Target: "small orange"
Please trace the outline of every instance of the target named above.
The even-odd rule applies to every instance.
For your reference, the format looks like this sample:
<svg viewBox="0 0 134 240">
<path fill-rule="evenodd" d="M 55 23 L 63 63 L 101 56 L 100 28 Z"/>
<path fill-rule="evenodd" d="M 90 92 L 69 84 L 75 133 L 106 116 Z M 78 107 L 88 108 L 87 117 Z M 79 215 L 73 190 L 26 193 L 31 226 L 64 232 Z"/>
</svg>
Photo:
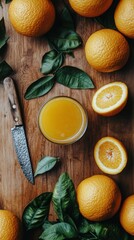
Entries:
<svg viewBox="0 0 134 240">
<path fill-rule="evenodd" d="M 89 220 L 94 221 L 101 221 L 109 219 L 113 217 L 119 209 L 121 201 L 121 193 L 116 183 L 110 178 L 106 176 L 102 175 L 95 175 L 85 179 L 78 185 L 77 192 L 77 199 L 79 207 L 79 209 L 82 215 Z"/>
<path fill-rule="evenodd" d="M 82 16 L 87 17 L 93 17 L 98 16 L 104 13 L 111 5 L 113 1 L 114 0 L 102 0 L 104 1 L 100 0 L 69 0 L 69 2 L 74 11 Z"/>
<path fill-rule="evenodd" d="M 9 8 L 9 18 L 15 30 L 21 34 L 28 36 L 34 37 L 43 35 L 49 31 L 53 25 L 54 24 L 55 16 L 55 9 L 51 1 L 52 0 L 13 0 L 10 5 Z"/>
<path fill-rule="evenodd" d="M 132 195 L 131 195 L 125 199 L 122 205 L 120 212 L 120 222 L 123 228 L 130 234 L 134 236 L 134 194 Z"/>
<path fill-rule="evenodd" d="M 88 39 L 85 46 L 85 50 L 86 58 L 88 62 L 92 67 L 98 71 L 103 72 L 112 72 L 120 69 L 125 65 L 128 60 L 129 56 L 129 52 L 130 52 L 128 43 L 125 38 L 122 34 L 114 30 L 110 29 L 102 29 L 93 33 Z"/>
<path fill-rule="evenodd" d="M 102 137 L 96 144 L 94 150 L 94 156 L 96 163 L 101 170 L 106 173 L 111 174 L 117 174 L 121 172 L 125 167 L 127 163 L 127 153 L 125 148 L 123 144 L 118 140 L 112 137 Z"/>
<path fill-rule="evenodd" d="M 96 91 L 96 92 L 93 97 L 92 102 L 92 107 L 94 111 L 103 116 L 113 116 L 119 113 L 125 106 L 127 102 L 128 98 L 128 88 L 126 84 L 121 82 L 114 82 L 105 85 Z"/>
<path fill-rule="evenodd" d="M 119 31 L 126 36 L 130 38 L 134 38 L 134 0 L 120 0 L 118 4 L 115 11 L 114 16 L 116 26 Z"/>
<path fill-rule="evenodd" d="M 5 210 L 0 210 L 0 240 L 20 240 L 21 238 L 21 226 L 20 221 L 17 216 L 14 215 L 11 211 Z"/>
</svg>

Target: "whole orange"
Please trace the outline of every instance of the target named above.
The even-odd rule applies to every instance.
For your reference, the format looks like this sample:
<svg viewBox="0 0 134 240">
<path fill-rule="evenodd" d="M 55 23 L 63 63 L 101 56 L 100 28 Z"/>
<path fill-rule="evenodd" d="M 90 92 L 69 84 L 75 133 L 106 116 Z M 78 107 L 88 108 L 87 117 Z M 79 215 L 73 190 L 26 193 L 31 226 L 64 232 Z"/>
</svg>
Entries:
<svg viewBox="0 0 134 240">
<path fill-rule="evenodd" d="M 20 221 L 17 216 L 14 215 L 11 211 L 5 210 L 0 210 L 0 240 L 20 240 L 21 238 L 21 226 Z"/>
<path fill-rule="evenodd" d="M 120 0 L 116 8 L 114 15 L 115 23 L 118 30 L 126 36 L 130 38 L 134 38 L 134 0 Z"/>
<path fill-rule="evenodd" d="M 123 228 L 130 234 L 134 236 L 134 194 L 132 195 L 131 195 L 125 199 L 122 205 L 120 212 L 120 222 Z"/>
<path fill-rule="evenodd" d="M 102 175 L 95 175 L 85 179 L 78 185 L 77 192 L 77 199 L 79 207 L 79 209 L 82 215 L 89 220 L 94 221 L 101 221 L 109 219 L 115 215 L 118 210 L 120 206 L 121 200 L 121 193 L 116 183 L 110 178 L 106 176 Z"/>
<path fill-rule="evenodd" d="M 9 8 L 9 18 L 15 30 L 21 34 L 28 36 L 34 37 L 43 35 L 49 31 L 53 25 L 54 24 L 55 16 L 55 9 L 51 1 L 49 0 L 13 0 L 10 5 Z"/>
<path fill-rule="evenodd" d="M 98 16 L 105 12 L 111 5 L 113 1 L 114 0 L 69 0 L 69 2 L 74 11 L 81 15 L 81 16 L 88 17 L 93 17 Z"/>
<path fill-rule="evenodd" d="M 112 72 L 120 69 L 125 65 L 128 60 L 129 56 L 129 52 L 130 52 L 128 43 L 123 35 L 116 31 L 111 29 L 102 29 L 93 33 L 88 39 L 85 46 L 85 52 L 86 58 L 88 62 L 92 67 L 98 71 L 103 72 Z"/>
</svg>

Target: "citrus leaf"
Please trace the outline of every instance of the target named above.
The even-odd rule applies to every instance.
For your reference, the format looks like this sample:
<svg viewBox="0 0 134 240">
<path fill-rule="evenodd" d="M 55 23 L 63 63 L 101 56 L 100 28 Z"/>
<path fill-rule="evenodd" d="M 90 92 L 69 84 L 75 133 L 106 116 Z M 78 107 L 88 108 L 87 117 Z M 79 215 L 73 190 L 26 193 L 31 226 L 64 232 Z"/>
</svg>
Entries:
<svg viewBox="0 0 134 240">
<path fill-rule="evenodd" d="M 123 230 L 119 223 L 116 219 L 103 222 L 93 222 L 86 220 L 88 219 L 82 218 L 81 222 L 79 222 L 78 230 L 80 234 L 82 234 L 84 236 L 92 235 L 93 238 L 93 236 L 97 239 L 112 240 L 110 239 L 115 240 L 120 239 L 124 240 L 128 240 L 130 239 L 128 234 Z"/>
<path fill-rule="evenodd" d="M 23 212 L 22 219 L 23 222 L 25 226 L 27 231 L 31 229 L 37 228 L 37 227 L 41 226 L 44 222 L 44 221 L 48 219 L 49 212 L 51 199 L 52 197 L 52 193 L 50 192 L 45 192 L 47 193 L 43 193 L 30 202 L 26 207 Z"/>
<path fill-rule="evenodd" d="M 114 18 L 114 15 L 115 9 L 119 1 L 120 0 L 114 0 L 111 6 L 105 13 L 100 16 L 95 18 L 96 21 L 100 23 L 100 24 L 106 28 L 116 29 Z"/>
<path fill-rule="evenodd" d="M 50 91 L 54 85 L 55 82 L 54 77 L 55 76 L 45 76 L 41 78 L 31 84 L 27 89 L 24 96 L 26 100 L 27 99 L 28 100 L 43 96 L 44 95 Z"/>
<path fill-rule="evenodd" d="M 78 205 L 76 199 L 76 195 L 74 185 L 72 181 L 69 177 L 67 173 L 63 173 L 59 178 L 55 186 L 53 193 L 52 200 L 54 208 L 55 211 L 58 217 L 59 221 L 68 221 L 66 220 L 70 218 L 66 217 L 69 216 L 73 219 L 71 220 L 77 221 L 79 218 L 79 214 L 80 216 Z M 69 221 L 70 223 L 70 220 Z"/>
<path fill-rule="evenodd" d="M 75 228 L 69 224 L 64 222 L 60 223 L 57 223 L 53 225 L 48 225 L 50 226 L 46 228 L 39 238 L 39 239 L 46 240 L 60 240 L 76 238 L 78 235 L 78 234 Z"/>
<path fill-rule="evenodd" d="M 34 177 L 35 176 L 36 176 L 44 173 L 50 170 L 55 166 L 58 161 L 59 163 L 60 158 L 59 157 L 55 157 L 47 156 L 43 158 L 38 162 L 37 167 L 35 171 Z"/>
<path fill-rule="evenodd" d="M 52 50 L 46 53 L 45 54 L 42 59 L 42 62 L 41 71 L 43 74 L 47 74 L 55 72 L 57 70 L 58 70 L 59 67 L 63 64 L 64 58 L 63 54 L 56 51 L 56 50 Z"/>
<path fill-rule="evenodd" d="M 10 38 L 6 35 L 6 31 L 4 19 L 3 17 L 0 21 L 0 49 L 8 42 L 6 41 Z"/>
<path fill-rule="evenodd" d="M 58 221 L 49 221 L 47 220 L 43 223 L 42 228 L 44 230 L 45 230 L 50 227 L 54 224 L 58 223 L 56 222 Z"/>
<path fill-rule="evenodd" d="M 4 61 L 0 62 L 0 81 L 1 81 L 6 77 L 8 77 L 11 73 L 12 75 L 13 70 L 9 64 L 5 61 L 3 60 Z"/>
<path fill-rule="evenodd" d="M 75 67 L 70 66 L 66 66 L 61 68 L 56 72 L 55 78 L 56 76 L 56 81 L 61 84 L 67 87 L 75 89 L 89 89 L 94 88 L 93 82 L 92 81 L 90 77 L 83 71 L 82 70 Z"/>
<path fill-rule="evenodd" d="M 58 51 L 65 52 L 67 52 L 78 47 L 82 44 L 82 40 L 81 38 L 75 31 L 68 29 L 62 28 L 64 27 L 59 27 L 58 29 L 51 31 L 50 32 L 47 36 L 49 42 L 53 47 L 55 49 Z"/>
<path fill-rule="evenodd" d="M 13 0 L 5 0 L 6 5 L 7 4 L 11 2 Z"/>
<path fill-rule="evenodd" d="M 60 19 L 60 21 L 63 27 L 66 28 L 70 29 L 71 30 L 75 30 L 75 27 L 73 19 L 70 10 L 69 12 L 69 8 L 65 7 L 64 7 L 61 12 L 59 17 Z"/>
</svg>

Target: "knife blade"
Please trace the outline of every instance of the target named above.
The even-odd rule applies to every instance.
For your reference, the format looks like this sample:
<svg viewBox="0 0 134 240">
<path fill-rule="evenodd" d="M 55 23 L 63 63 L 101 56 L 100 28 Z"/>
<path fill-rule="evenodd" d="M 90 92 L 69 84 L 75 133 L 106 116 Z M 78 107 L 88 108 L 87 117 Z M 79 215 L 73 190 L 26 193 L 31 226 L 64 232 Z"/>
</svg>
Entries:
<svg viewBox="0 0 134 240">
<path fill-rule="evenodd" d="M 18 100 L 16 91 L 14 83 L 12 78 L 8 77 L 6 78 L 5 78 L 3 82 L 4 86 L 9 102 L 13 119 L 15 124 L 13 128 L 11 128 L 12 137 L 14 145 L 18 160 L 22 169 L 23 173 L 30 183 L 34 184 L 34 179 L 32 166 L 30 158 L 26 136 L 22 120 L 21 113 Z"/>
</svg>

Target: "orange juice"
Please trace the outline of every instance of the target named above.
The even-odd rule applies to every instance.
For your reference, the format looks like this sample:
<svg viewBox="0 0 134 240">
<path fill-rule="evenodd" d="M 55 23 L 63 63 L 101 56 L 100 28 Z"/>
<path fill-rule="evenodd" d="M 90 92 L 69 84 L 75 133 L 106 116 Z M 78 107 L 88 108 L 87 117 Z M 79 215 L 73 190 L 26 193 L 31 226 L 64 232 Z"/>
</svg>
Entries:
<svg viewBox="0 0 134 240">
<path fill-rule="evenodd" d="M 43 107 L 40 112 L 39 117 L 39 126 L 41 131 L 46 138 L 51 141 L 55 143 L 65 144 L 69 144 L 75 142 L 82 137 L 87 127 L 87 116 L 85 112 L 85 111 L 80 103 L 73 99 L 68 97 L 56 97 L 47 102 Z"/>
</svg>

